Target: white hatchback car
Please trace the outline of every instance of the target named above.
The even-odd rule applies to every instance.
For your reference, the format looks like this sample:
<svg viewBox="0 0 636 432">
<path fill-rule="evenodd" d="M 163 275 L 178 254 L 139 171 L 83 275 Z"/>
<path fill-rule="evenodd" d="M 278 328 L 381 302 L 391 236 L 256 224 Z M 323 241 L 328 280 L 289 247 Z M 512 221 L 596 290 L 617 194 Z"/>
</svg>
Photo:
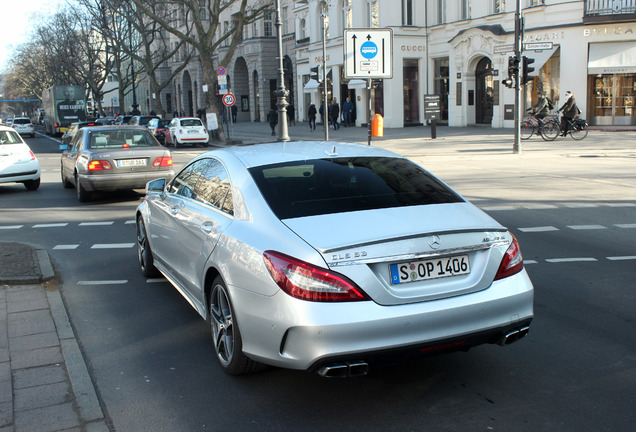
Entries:
<svg viewBox="0 0 636 432">
<path fill-rule="evenodd" d="M 209 134 L 201 120 L 196 117 L 184 117 L 180 118 L 174 118 L 170 123 L 168 127 L 169 131 L 166 135 L 166 145 L 172 144 L 176 147 L 185 144 L 190 144 L 194 145 L 198 144 L 207 145 L 209 141 Z"/>
<path fill-rule="evenodd" d="M 31 191 L 35 190 L 39 187 L 41 171 L 39 161 L 29 147 L 15 130 L 9 127 L 4 126 L 0 126 L 0 183 L 23 183 L 27 189 Z"/>
<path fill-rule="evenodd" d="M 25 117 L 13 118 L 12 127 L 21 135 L 28 135 L 31 137 L 35 137 L 35 130 L 34 126 L 29 118 Z"/>
</svg>

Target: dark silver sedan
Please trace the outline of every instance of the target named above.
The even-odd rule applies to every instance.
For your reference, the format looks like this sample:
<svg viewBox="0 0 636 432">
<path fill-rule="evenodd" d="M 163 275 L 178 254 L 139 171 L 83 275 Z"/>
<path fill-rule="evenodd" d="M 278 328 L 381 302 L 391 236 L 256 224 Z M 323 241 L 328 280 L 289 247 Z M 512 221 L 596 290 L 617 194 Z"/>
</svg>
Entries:
<svg viewBox="0 0 636 432">
<path fill-rule="evenodd" d="M 174 176 L 172 156 L 169 151 L 161 145 L 145 127 L 119 126 L 101 126 L 78 129 L 69 145 L 62 145 L 61 168 L 61 179 L 65 188 L 75 187 L 79 201 L 87 201 L 91 199 L 93 191 L 106 191 L 144 188 L 147 182 L 158 177 L 170 177 Z"/>
</svg>

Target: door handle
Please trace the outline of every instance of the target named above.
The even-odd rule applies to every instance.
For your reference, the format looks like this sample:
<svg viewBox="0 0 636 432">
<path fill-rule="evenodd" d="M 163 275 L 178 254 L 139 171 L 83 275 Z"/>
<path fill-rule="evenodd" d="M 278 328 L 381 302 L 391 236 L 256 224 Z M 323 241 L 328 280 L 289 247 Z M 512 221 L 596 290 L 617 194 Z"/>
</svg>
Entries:
<svg viewBox="0 0 636 432">
<path fill-rule="evenodd" d="M 169 211 L 173 215 L 175 215 L 180 211 L 181 207 L 182 206 L 172 206 Z"/>
<path fill-rule="evenodd" d="M 206 234 L 210 234 L 214 230 L 215 226 L 214 222 L 204 222 L 200 227 L 201 231 L 205 233 Z"/>
</svg>

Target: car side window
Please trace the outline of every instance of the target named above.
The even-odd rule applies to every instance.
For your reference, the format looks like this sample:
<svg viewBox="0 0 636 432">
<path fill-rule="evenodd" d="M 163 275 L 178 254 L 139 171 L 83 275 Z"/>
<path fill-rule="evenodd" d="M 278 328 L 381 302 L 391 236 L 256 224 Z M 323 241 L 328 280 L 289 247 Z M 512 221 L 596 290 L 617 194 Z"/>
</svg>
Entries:
<svg viewBox="0 0 636 432">
<path fill-rule="evenodd" d="M 170 182 L 167 189 L 169 194 L 170 193 L 193 199 L 200 199 L 197 195 L 196 186 L 202 172 L 206 167 L 207 163 L 207 159 L 201 159 L 187 166 Z"/>
<path fill-rule="evenodd" d="M 72 150 L 77 151 L 81 149 L 81 144 L 83 141 L 84 132 L 82 129 L 78 130 L 76 134 L 74 134 L 69 145 L 69 150 Z"/>
<path fill-rule="evenodd" d="M 233 215 L 233 200 L 230 180 L 227 172 L 224 166 L 216 159 L 207 159 L 208 163 L 206 169 L 203 173 L 196 187 L 198 199 L 228 214 Z"/>
</svg>

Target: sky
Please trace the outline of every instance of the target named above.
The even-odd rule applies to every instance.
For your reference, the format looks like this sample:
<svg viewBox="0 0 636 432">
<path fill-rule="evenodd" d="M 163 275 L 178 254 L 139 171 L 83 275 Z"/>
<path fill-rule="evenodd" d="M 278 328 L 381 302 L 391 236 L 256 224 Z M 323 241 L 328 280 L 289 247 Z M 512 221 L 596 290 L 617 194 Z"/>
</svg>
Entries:
<svg viewBox="0 0 636 432">
<path fill-rule="evenodd" d="M 61 8 L 66 3 L 65 0 L 0 0 L 0 9 L 2 16 L 2 24 L 0 24 L 0 70 L 5 70 L 8 62 L 15 47 L 26 41 L 35 23 L 38 23 L 38 15 L 40 17 L 51 15 Z"/>
</svg>

